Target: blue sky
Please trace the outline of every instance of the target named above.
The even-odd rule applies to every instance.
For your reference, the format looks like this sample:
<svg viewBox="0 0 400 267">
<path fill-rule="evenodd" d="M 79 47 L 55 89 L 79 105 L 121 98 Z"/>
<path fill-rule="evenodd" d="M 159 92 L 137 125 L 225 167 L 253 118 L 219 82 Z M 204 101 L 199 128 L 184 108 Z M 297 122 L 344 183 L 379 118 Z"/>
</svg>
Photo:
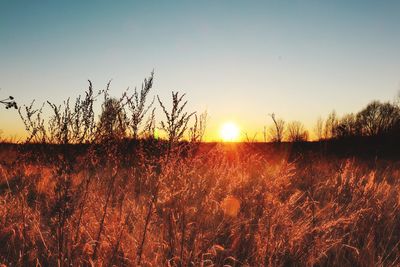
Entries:
<svg viewBox="0 0 400 267">
<path fill-rule="evenodd" d="M 34 98 L 39 103 L 48 100 L 59 103 L 64 99 L 82 94 L 87 85 L 87 79 L 91 79 L 97 89 L 104 88 L 108 80 L 112 79 L 112 94 L 119 95 L 128 87 L 140 86 L 143 79 L 154 69 L 155 83 L 152 92 L 169 101 L 171 90 L 185 92 L 189 101 L 188 109 L 200 111 L 207 109 L 210 116 L 208 135 L 214 139 L 219 126 L 226 120 L 236 121 L 247 133 L 259 132 L 259 138 L 264 125 L 272 123 L 266 114 L 273 112 L 287 120 L 300 120 L 311 128 L 318 117 L 325 116 L 334 109 L 340 114 L 357 111 L 373 99 L 392 100 L 400 88 L 400 1 L 392 1 L 203 1 L 22 1 L 0 0 L 0 96 L 13 95 L 20 104 L 29 104 Z M 0 109 L 0 129 L 8 136 L 21 134 L 23 126 L 16 113 Z"/>
</svg>

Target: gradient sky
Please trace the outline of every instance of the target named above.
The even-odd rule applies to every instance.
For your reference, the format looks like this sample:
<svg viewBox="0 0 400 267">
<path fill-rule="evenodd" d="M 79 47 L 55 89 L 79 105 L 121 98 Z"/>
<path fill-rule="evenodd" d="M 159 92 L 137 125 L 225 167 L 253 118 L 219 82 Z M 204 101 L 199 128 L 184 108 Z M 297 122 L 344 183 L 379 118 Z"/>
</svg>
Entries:
<svg viewBox="0 0 400 267">
<path fill-rule="evenodd" d="M 261 139 L 263 126 L 272 122 L 266 114 L 274 112 L 286 120 L 301 120 L 311 129 L 319 116 L 325 117 L 333 108 L 339 114 L 358 111 L 371 100 L 392 100 L 400 89 L 400 1 L 312 1 L 220 1 L 34 1 L 0 0 L 0 97 L 13 95 L 20 104 L 29 104 L 34 98 L 38 103 L 48 100 L 59 103 L 64 99 L 82 94 L 87 86 L 87 79 L 91 79 L 96 89 L 104 88 L 108 80 L 112 79 L 112 94 L 117 96 L 128 87 L 139 86 L 154 68 L 155 82 L 152 92 L 169 101 L 171 90 L 187 93 L 188 110 L 208 111 L 210 118 L 208 126 L 208 139 L 215 139 L 221 123 L 228 120 L 236 121 L 242 129 L 251 135 L 256 131 Z M 0 128 L 6 136 L 21 135 L 23 126 L 16 112 L 0 108 Z"/>
</svg>

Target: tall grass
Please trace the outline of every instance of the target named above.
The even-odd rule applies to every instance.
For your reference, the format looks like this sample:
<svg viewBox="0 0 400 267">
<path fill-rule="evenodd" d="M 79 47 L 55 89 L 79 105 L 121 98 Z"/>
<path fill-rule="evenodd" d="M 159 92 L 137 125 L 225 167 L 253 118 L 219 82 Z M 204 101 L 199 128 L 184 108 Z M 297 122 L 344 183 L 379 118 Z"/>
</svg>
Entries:
<svg viewBox="0 0 400 267">
<path fill-rule="evenodd" d="M 1 166 L 0 205 L 0 261 L 5 265 L 77 266 L 81 265 L 134 266 L 139 263 L 144 266 L 208 266 L 212 265 L 251 266 L 365 266 L 374 265 L 395 266 L 399 264 L 399 230 L 400 225 L 399 200 L 399 163 L 376 162 L 373 166 L 353 160 L 314 160 L 313 165 L 302 162 L 288 162 L 283 158 L 267 158 L 245 144 L 232 146 L 219 144 L 212 147 L 205 145 L 192 149 L 186 145 L 175 149 L 168 161 L 162 153 L 167 147 L 157 143 L 147 143 L 127 151 L 117 145 L 76 153 L 75 161 L 60 160 L 36 161 L 27 159 L 27 155 L 15 154 L 15 163 L 3 161 Z M 60 153 L 54 153 L 45 157 L 59 157 Z M 60 162 L 71 165 L 60 167 Z M 34 150 L 26 153 L 38 153 Z"/>
</svg>

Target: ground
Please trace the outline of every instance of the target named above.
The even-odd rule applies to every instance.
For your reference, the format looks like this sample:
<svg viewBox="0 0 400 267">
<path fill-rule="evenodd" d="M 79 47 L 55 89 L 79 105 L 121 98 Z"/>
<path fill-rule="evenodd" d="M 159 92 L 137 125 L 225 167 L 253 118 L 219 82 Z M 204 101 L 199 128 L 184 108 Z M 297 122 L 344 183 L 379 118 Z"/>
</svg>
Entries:
<svg viewBox="0 0 400 267">
<path fill-rule="evenodd" d="M 400 161 L 391 153 L 368 154 L 364 152 L 350 153 L 347 146 L 319 143 L 289 144 L 262 144 L 252 143 L 230 144 L 215 143 L 209 144 L 185 143 L 170 145 L 159 141 L 133 143 L 121 141 L 99 144 L 74 146 L 46 145 L 0 145 L 0 262 L 8 266 L 36 265 L 51 266 L 113 265 L 118 266 L 212 266 L 341 266 L 398 265 L 400 254 L 399 246 L 400 236 L 397 230 L 400 226 Z"/>
</svg>

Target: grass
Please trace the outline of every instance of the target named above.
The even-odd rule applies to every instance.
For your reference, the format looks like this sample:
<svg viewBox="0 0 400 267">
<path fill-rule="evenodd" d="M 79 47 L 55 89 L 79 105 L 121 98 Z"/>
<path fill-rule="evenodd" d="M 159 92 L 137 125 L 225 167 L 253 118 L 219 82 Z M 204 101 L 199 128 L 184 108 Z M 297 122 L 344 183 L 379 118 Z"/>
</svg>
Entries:
<svg viewBox="0 0 400 267">
<path fill-rule="evenodd" d="M 322 156 L 317 152 L 295 155 L 281 149 L 268 149 L 250 144 L 214 144 L 182 143 L 171 148 L 161 141 L 140 141 L 128 145 L 121 140 L 110 143 L 84 146 L 63 145 L 23 145 L 2 147 L 0 173 L 0 263 L 13 266 L 176 266 L 398 266 L 400 257 L 399 162 L 395 160 L 376 160 L 329 156 Z"/>
</svg>

